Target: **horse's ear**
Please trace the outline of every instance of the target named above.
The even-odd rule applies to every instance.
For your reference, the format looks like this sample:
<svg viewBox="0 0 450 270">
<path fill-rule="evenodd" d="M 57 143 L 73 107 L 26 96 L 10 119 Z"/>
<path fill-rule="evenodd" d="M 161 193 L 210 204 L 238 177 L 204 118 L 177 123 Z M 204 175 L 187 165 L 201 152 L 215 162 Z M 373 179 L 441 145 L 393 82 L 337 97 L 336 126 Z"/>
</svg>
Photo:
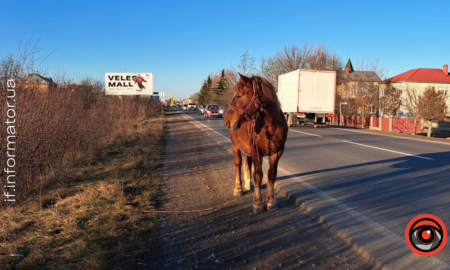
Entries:
<svg viewBox="0 0 450 270">
<path fill-rule="evenodd" d="M 239 76 L 240 76 L 240 80 L 244 82 L 244 84 L 251 84 L 251 82 L 250 78 L 247 77 L 243 75 L 238 72 Z"/>
</svg>

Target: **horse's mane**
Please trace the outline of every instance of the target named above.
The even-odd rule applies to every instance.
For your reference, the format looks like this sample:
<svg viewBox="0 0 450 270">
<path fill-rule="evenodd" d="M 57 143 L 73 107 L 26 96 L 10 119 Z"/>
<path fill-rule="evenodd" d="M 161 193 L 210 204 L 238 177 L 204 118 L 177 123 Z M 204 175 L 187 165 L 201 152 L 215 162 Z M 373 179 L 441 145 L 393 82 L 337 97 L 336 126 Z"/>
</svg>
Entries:
<svg viewBox="0 0 450 270">
<path fill-rule="evenodd" d="M 265 104 L 271 104 L 280 107 L 280 103 L 274 87 L 273 88 L 272 84 L 263 78 L 258 76 L 253 76 L 251 79 L 255 81 L 259 87 L 258 86 L 259 93 L 258 93 L 264 105 Z"/>
</svg>

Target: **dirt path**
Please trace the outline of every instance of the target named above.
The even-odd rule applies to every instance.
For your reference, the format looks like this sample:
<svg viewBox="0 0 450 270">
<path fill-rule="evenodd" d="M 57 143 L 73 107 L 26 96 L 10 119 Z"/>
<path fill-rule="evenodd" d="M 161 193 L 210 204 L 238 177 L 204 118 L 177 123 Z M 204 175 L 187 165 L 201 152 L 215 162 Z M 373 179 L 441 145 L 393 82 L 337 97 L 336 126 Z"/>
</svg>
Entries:
<svg viewBox="0 0 450 270">
<path fill-rule="evenodd" d="M 160 244 L 162 246 L 156 260 L 147 266 L 156 269 L 329 269 L 370 269 L 374 267 L 365 260 L 309 213 L 277 194 L 279 210 L 256 215 L 252 214 L 252 193 L 236 202 L 214 211 L 184 214 L 159 214 L 161 239 Z M 201 209 L 220 205 L 235 198 L 233 194 L 235 169 L 232 155 L 221 148 L 215 141 L 193 125 L 177 112 L 172 112 L 167 115 L 168 124 L 167 145 L 164 166 L 166 180 L 163 190 L 165 199 L 161 209 L 170 210 L 186 210 Z"/>
</svg>

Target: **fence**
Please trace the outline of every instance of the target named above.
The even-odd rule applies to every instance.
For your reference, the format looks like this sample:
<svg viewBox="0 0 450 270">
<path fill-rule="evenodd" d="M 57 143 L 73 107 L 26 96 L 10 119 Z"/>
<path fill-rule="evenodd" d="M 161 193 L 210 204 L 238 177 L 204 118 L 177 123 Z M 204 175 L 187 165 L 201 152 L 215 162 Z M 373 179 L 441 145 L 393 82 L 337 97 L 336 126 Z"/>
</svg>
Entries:
<svg viewBox="0 0 450 270">
<path fill-rule="evenodd" d="M 353 127 L 359 127 L 363 128 L 366 127 L 366 128 L 370 126 L 370 121 L 371 121 L 369 116 L 363 117 L 364 116 L 348 115 L 343 115 L 342 120 L 340 125 L 342 126 Z M 332 125 L 339 125 L 339 115 L 335 114 L 331 120 Z"/>
<path fill-rule="evenodd" d="M 391 126 L 390 119 L 388 118 L 382 118 L 382 130 L 385 131 L 391 131 Z"/>
<path fill-rule="evenodd" d="M 421 120 L 417 120 L 414 125 L 414 119 L 406 118 L 393 118 L 371 117 L 367 116 L 367 117 L 352 115 L 342 115 L 341 122 L 339 124 L 339 114 L 335 114 L 331 120 L 331 125 L 337 125 L 349 127 L 364 128 L 368 128 L 377 130 L 397 132 L 406 132 L 411 133 L 415 130 L 415 133 L 423 133 L 423 124 Z"/>
<path fill-rule="evenodd" d="M 372 117 L 372 127 L 377 128 L 381 127 L 380 126 L 380 117 Z"/>
<path fill-rule="evenodd" d="M 400 118 L 393 118 L 393 122 L 392 129 L 395 132 L 406 132 L 413 133 L 411 132 L 419 133 L 422 131 L 421 128 L 421 124 L 419 120 L 414 123 L 414 119 Z"/>
</svg>

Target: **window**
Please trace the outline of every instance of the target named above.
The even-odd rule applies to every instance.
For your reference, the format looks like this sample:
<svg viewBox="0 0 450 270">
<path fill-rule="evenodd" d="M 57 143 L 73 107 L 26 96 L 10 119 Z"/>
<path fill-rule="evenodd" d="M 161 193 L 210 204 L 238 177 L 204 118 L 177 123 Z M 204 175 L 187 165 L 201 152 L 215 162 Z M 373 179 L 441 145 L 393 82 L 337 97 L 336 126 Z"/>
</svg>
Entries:
<svg viewBox="0 0 450 270">
<path fill-rule="evenodd" d="M 397 85 L 399 86 L 395 86 L 397 90 L 400 94 L 401 96 L 403 93 L 403 86 L 401 85 Z"/>
<path fill-rule="evenodd" d="M 439 94 L 446 94 L 446 92 L 448 89 L 448 87 L 446 86 L 438 86 L 438 90 L 437 88 Z"/>
</svg>

